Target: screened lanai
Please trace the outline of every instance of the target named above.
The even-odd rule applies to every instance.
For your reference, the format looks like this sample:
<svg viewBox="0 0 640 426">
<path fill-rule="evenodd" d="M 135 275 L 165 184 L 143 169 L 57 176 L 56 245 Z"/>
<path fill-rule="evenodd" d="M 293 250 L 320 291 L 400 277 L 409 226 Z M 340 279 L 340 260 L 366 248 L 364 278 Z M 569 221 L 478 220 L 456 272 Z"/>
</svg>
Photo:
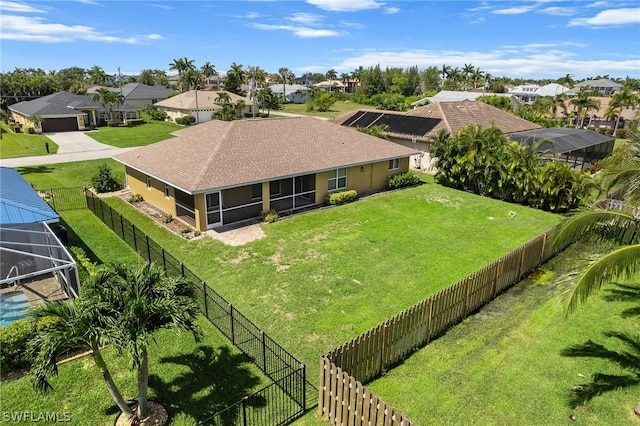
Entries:
<svg viewBox="0 0 640 426">
<path fill-rule="evenodd" d="M 53 288 L 50 292 L 59 294 L 54 298 L 65 297 L 74 298 L 78 296 L 79 288 L 79 281 L 75 262 L 73 258 L 48 225 L 43 222 L 36 222 L 26 224 L 0 225 L 0 289 L 21 287 L 37 291 L 38 281 L 53 278 L 57 281 L 58 289 Z M 46 298 L 51 294 L 40 294 Z"/>
<path fill-rule="evenodd" d="M 512 133 L 507 135 L 513 140 L 518 142 L 523 145 L 529 144 L 534 145 L 541 141 L 545 140 L 539 148 L 540 151 L 551 151 L 555 153 L 558 159 L 562 160 L 570 164 L 574 167 L 583 169 L 584 167 L 601 160 L 612 153 L 615 141 L 615 137 L 601 134 L 591 130 L 570 128 L 548 128 Z"/>
</svg>

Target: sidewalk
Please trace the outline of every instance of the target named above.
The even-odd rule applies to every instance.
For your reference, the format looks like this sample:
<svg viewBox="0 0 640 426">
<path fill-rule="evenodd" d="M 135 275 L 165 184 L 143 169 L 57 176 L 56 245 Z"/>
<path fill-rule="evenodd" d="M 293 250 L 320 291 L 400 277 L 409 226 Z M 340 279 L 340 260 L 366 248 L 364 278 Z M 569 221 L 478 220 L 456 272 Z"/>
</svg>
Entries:
<svg viewBox="0 0 640 426">
<path fill-rule="evenodd" d="M 22 167 L 53 164 L 108 158 L 138 148 L 136 147 L 130 147 L 128 148 L 112 148 L 108 149 L 78 152 L 61 153 L 48 155 L 28 157 L 24 157 L 4 159 L 0 159 L 0 166 L 5 167 Z"/>
</svg>

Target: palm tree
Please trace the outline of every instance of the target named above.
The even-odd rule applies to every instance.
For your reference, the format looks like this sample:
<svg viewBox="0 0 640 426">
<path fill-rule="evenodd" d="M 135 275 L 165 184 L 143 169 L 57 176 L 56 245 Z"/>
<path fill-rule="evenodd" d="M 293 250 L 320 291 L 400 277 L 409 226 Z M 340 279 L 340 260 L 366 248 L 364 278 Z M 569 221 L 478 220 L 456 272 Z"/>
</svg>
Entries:
<svg viewBox="0 0 640 426">
<path fill-rule="evenodd" d="M 215 103 L 222 105 L 229 105 L 231 100 L 230 96 L 227 92 L 221 91 L 220 93 L 219 91 L 215 99 Z"/>
<path fill-rule="evenodd" d="M 114 319 L 117 315 L 112 306 L 97 298 L 83 294 L 80 298 L 62 302 L 50 301 L 32 308 L 27 315 L 32 319 L 49 318 L 53 320 L 50 326 L 40 330 L 28 345 L 28 355 L 31 362 L 34 385 L 39 391 L 53 389 L 48 380 L 49 376 L 58 374 L 56 359 L 66 351 L 81 348 L 90 348 L 94 363 L 99 369 L 111 396 L 123 414 L 130 418 L 134 414 L 114 382 L 110 372 L 101 352 L 101 347 L 110 342 L 112 335 L 110 331 L 114 324 Z M 111 278 L 111 273 L 104 271 L 99 271 L 82 286 L 84 291 L 91 295 L 91 288 L 100 287 Z"/>
<path fill-rule="evenodd" d="M 37 115 L 33 115 L 29 117 L 29 121 L 33 124 L 34 128 L 35 133 L 42 133 L 42 129 L 41 125 L 44 120 L 41 116 Z"/>
<path fill-rule="evenodd" d="M 576 118 L 576 128 L 581 128 L 584 124 L 584 120 L 588 114 L 589 111 L 596 110 L 600 109 L 600 101 L 596 99 L 590 97 L 588 93 L 582 92 L 576 97 L 571 99 L 570 102 L 574 106 L 577 117 Z"/>
<path fill-rule="evenodd" d="M 91 84 L 95 84 L 102 85 L 106 84 L 107 80 L 107 75 L 104 70 L 100 66 L 95 65 L 87 71 L 88 76 L 87 81 Z"/>
<path fill-rule="evenodd" d="M 137 414 L 140 419 L 148 417 L 148 380 L 149 376 L 148 351 L 151 343 L 155 341 L 153 336 L 157 331 L 167 328 L 191 332 L 198 341 L 201 335 L 201 331 L 196 321 L 199 309 L 194 297 L 193 285 L 183 278 L 174 278 L 166 276 L 162 268 L 152 263 L 148 263 L 137 266 L 131 266 L 117 263 L 108 268 L 111 276 L 100 288 L 95 288 L 99 299 L 106 302 L 117 313 L 111 331 L 112 335 L 110 341 L 119 353 L 127 353 L 133 365 L 137 370 L 138 399 Z"/>
<path fill-rule="evenodd" d="M 640 97 L 635 93 L 631 91 L 628 87 L 624 87 L 620 92 L 614 94 L 611 99 L 610 105 L 609 107 L 614 109 L 620 113 L 617 115 L 613 134 L 615 135 L 617 131 L 619 123 L 620 115 L 623 108 L 627 109 L 632 108 L 636 106 L 640 103 Z"/>
<path fill-rule="evenodd" d="M 332 91 L 333 83 L 334 80 L 337 79 L 337 73 L 335 69 L 330 69 L 325 75 L 326 79 L 329 80 L 329 88 L 330 92 Z"/>
<path fill-rule="evenodd" d="M 215 65 L 211 64 L 212 63 L 208 61 L 201 67 L 200 71 L 203 77 L 206 78 L 213 76 L 217 76 L 219 74 L 215 69 Z"/>
<path fill-rule="evenodd" d="M 463 69 L 462 67 L 462 72 L 465 82 L 465 84 L 470 82 L 472 79 L 475 69 L 475 67 L 471 64 L 464 64 Z"/>
<path fill-rule="evenodd" d="M 113 108 L 115 105 L 124 104 L 124 96 L 120 93 L 114 92 L 109 90 L 105 88 L 101 88 L 96 91 L 96 93 L 92 96 L 92 100 L 99 102 L 106 110 L 106 105 L 109 105 L 109 109 L 111 121 L 115 123 L 119 121 L 119 117 L 114 118 Z"/>
<path fill-rule="evenodd" d="M 237 101 L 236 106 L 237 116 L 238 118 L 242 118 L 244 114 L 244 110 L 246 106 L 246 102 L 243 100 L 241 99 Z"/>
<path fill-rule="evenodd" d="M 616 243 L 616 248 L 592 263 L 582 272 L 572 288 L 566 314 L 572 313 L 579 305 L 587 302 L 588 298 L 608 283 L 614 282 L 618 279 L 634 277 L 640 270 L 640 217 L 637 212 L 640 202 L 640 135 L 637 120 L 630 130 L 631 136 L 629 143 L 616 150 L 611 156 L 604 160 L 602 169 L 603 181 L 607 190 L 618 189 L 623 190 L 623 199 L 629 209 L 621 211 L 597 208 L 584 210 L 570 217 L 561 223 L 552 241 L 556 248 L 565 246 L 580 238 L 590 236 L 595 237 L 595 243 L 603 243 L 608 240 Z M 640 401 L 633 410 L 640 416 Z M 635 118 L 640 118 L 638 113 Z"/>
<path fill-rule="evenodd" d="M 452 69 L 450 66 L 443 64 L 441 70 L 440 70 L 442 77 L 442 87 L 444 87 L 444 83 Z"/>
</svg>

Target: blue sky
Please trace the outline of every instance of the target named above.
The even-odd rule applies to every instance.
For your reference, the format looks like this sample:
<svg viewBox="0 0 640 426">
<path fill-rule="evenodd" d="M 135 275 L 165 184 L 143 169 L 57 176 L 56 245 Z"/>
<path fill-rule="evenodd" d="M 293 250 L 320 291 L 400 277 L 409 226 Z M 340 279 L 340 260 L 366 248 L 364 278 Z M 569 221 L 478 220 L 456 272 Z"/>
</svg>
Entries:
<svg viewBox="0 0 640 426">
<path fill-rule="evenodd" d="M 135 74 L 146 68 L 168 70 L 170 61 L 179 57 L 193 59 L 198 67 L 209 61 L 223 74 L 233 61 L 244 66 L 259 66 L 271 73 L 285 66 L 299 76 L 308 71 L 323 73 L 332 68 L 339 73 L 354 71 L 358 66 L 420 67 L 448 65 L 461 68 L 467 62 L 496 76 L 531 78 L 558 78 L 570 73 L 577 79 L 598 75 L 640 78 L 640 5 L 639 1 L 463 1 L 300 0 L 296 1 L 264 0 L 257 1 L 69 0 L 65 1 L 0 1 L 0 69 L 4 72 L 29 67 L 56 70 L 72 66 L 87 68 L 96 65 L 113 74 L 120 67 L 124 74 Z"/>
</svg>

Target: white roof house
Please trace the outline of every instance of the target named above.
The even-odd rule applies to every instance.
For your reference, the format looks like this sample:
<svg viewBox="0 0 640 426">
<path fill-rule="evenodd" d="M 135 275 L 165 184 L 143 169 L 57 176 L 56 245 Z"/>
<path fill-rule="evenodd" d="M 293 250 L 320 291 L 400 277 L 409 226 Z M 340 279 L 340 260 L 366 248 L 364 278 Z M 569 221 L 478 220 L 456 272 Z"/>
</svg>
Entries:
<svg viewBox="0 0 640 426">
<path fill-rule="evenodd" d="M 555 97 L 568 91 L 569 89 L 562 85 L 555 83 L 549 83 L 549 84 L 542 86 L 535 84 L 528 84 L 517 86 L 509 90 L 508 93 L 514 95 L 520 102 L 527 103 L 532 103 L 539 98 L 547 96 Z"/>
</svg>

